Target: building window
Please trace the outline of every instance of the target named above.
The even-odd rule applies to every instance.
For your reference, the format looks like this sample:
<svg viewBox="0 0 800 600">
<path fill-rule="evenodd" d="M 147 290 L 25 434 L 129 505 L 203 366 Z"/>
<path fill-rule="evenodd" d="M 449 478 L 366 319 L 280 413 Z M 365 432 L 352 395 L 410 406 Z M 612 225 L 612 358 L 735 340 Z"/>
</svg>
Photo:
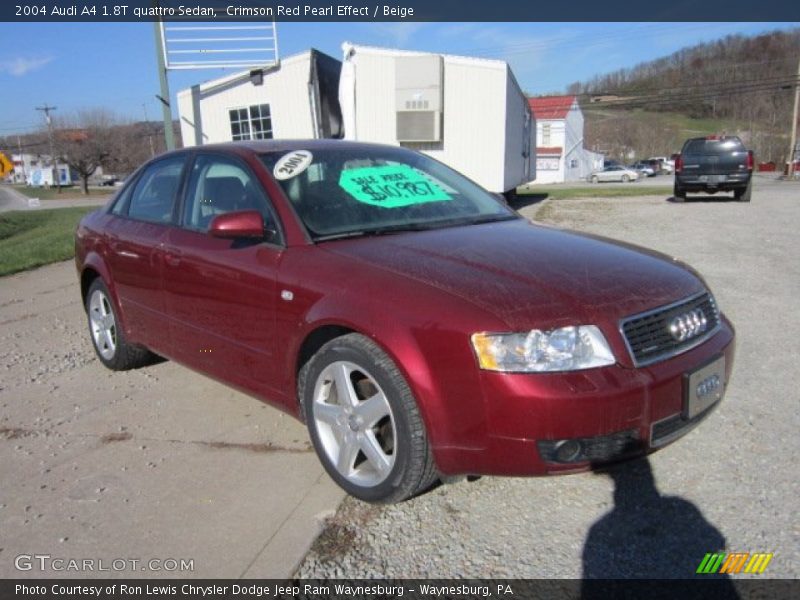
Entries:
<svg viewBox="0 0 800 600">
<path fill-rule="evenodd" d="M 259 105 L 253 105 L 248 108 L 229 109 L 229 115 L 232 140 L 237 141 L 256 139 L 272 139 L 273 135 L 270 108 L 269 104 L 263 104 Z"/>
<path fill-rule="evenodd" d="M 245 107 L 241 109 L 237 109 L 229 110 L 229 114 L 231 127 L 232 141 L 251 140 L 250 129 L 250 124 L 248 116 L 248 111 Z"/>
<path fill-rule="evenodd" d="M 551 124 L 542 124 L 542 139 L 541 146 L 549 147 L 551 144 Z"/>
</svg>

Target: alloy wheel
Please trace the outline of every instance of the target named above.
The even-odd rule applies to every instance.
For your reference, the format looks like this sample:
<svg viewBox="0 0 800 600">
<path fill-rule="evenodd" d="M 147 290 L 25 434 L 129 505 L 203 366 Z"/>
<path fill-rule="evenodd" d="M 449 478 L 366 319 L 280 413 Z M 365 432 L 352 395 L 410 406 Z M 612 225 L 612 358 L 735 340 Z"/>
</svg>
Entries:
<svg viewBox="0 0 800 600">
<path fill-rule="evenodd" d="M 346 361 L 335 361 L 324 368 L 315 382 L 312 410 L 312 417 L 326 456 L 339 474 L 353 484 L 369 487 L 376 486 L 386 479 L 394 467 L 397 450 L 395 446 L 397 435 L 394 417 L 387 397 L 373 376 L 357 364 Z"/>
</svg>

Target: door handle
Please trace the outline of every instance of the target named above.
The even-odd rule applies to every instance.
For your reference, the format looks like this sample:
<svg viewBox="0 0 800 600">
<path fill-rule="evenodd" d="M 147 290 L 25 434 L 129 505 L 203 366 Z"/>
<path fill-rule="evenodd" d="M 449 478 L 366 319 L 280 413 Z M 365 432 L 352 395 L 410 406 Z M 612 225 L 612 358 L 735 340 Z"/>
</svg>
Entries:
<svg viewBox="0 0 800 600">
<path fill-rule="evenodd" d="M 182 258 L 182 252 L 172 249 L 166 249 L 164 252 L 164 260 L 167 265 L 171 267 L 176 267 L 180 265 Z"/>
</svg>

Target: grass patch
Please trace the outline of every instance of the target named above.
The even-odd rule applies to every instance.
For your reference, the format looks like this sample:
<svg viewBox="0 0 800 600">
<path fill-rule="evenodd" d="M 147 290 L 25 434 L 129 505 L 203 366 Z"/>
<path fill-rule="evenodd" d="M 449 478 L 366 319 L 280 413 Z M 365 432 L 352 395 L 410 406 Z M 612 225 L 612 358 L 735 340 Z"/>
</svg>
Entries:
<svg viewBox="0 0 800 600">
<path fill-rule="evenodd" d="M 0 214 L 0 276 L 3 276 L 64 260 L 74 257 L 74 231 L 81 217 L 96 208 L 92 207 L 77 207 L 71 208 L 31 211 L 13 211 Z"/>
<path fill-rule="evenodd" d="M 37 198 L 41 200 L 52 200 L 99 197 L 107 197 L 116 191 L 116 188 L 89 188 L 89 195 L 84 195 L 80 186 L 63 187 L 59 195 L 57 188 L 31 187 L 23 185 L 14 185 L 13 188 L 20 193 L 30 198 Z"/>
<path fill-rule="evenodd" d="M 604 184 L 599 184 L 589 187 L 571 187 L 542 185 L 533 187 L 528 190 L 518 190 L 518 197 L 538 197 L 542 199 L 603 198 L 642 196 L 646 195 L 671 196 L 672 192 L 671 186 L 646 186 L 634 184 L 629 184 L 616 186 Z"/>
</svg>

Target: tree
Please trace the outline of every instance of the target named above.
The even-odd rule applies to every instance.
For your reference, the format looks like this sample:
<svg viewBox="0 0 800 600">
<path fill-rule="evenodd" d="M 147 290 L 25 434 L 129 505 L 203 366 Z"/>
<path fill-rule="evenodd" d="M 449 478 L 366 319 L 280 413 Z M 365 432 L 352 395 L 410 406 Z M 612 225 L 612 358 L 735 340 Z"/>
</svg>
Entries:
<svg viewBox="0 0 800 600">
<path fill-rule="evenodd" d="M 88 194 L 88 180 L 96 171 L 98 167 L 111 168 L 123 150 L 120 136 L 116 134 L 116 121 L 112 114 L 102 108 L 80 111 L 74 116 L 59 122 L 59 127 L 55 133 L 57 153 L 60 160 L 68 165 L 81 178 L 83 194 Z"/>
</svg>

